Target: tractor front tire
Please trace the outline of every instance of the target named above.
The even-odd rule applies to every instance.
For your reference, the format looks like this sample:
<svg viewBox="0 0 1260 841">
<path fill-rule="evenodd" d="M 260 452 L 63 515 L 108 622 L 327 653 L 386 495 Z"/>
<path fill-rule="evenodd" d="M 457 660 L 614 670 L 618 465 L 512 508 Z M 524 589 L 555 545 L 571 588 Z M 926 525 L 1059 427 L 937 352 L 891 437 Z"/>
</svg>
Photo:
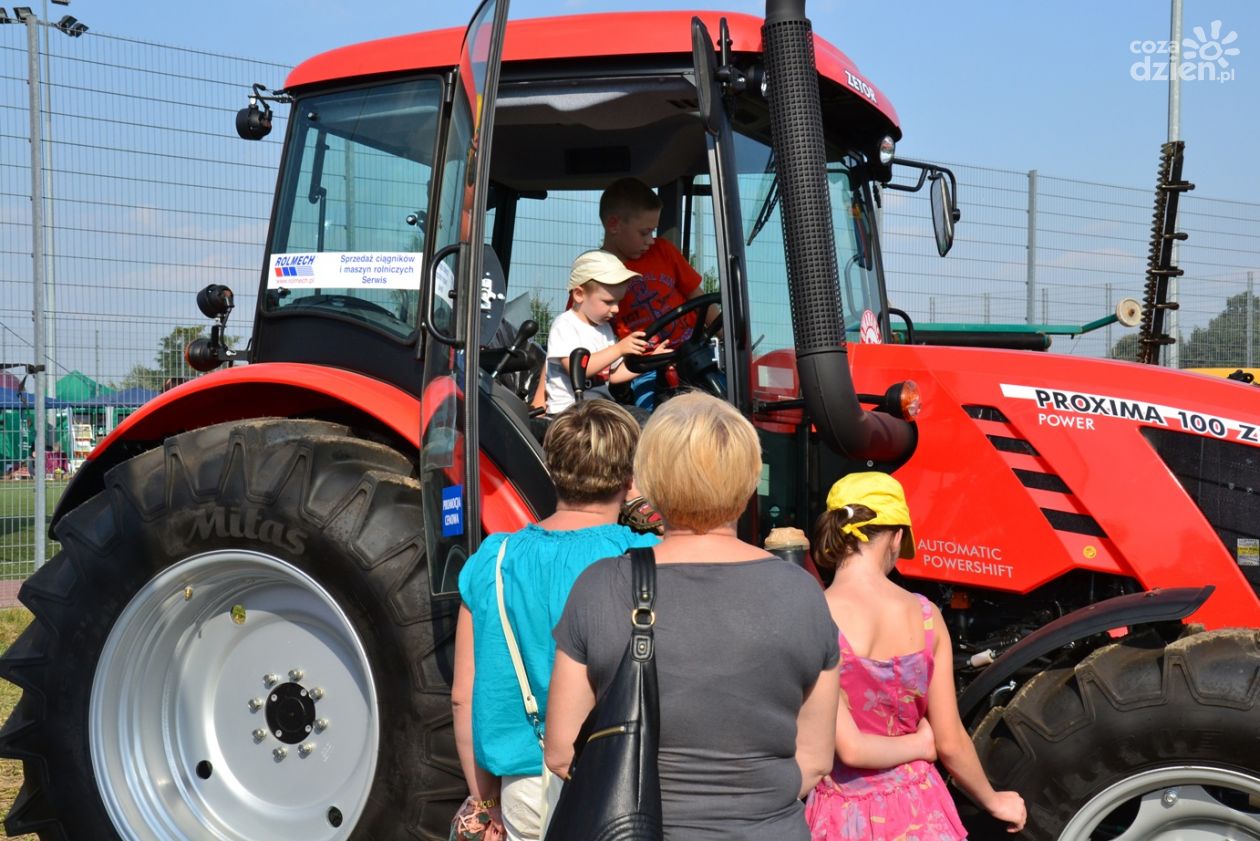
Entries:
<svg viewBox="0 0 1260 841">
<path fill-rule="evenodd" d="M 387 446 L 356 438 L 344 427 L 313 420 L 269 419 L 223 424 L 178 435 L 108 471 L 103 491 L 63 517 L 56 531 L 62 550 L 23 585 L 20 596 L 35 619 L 0 661 L 0 675 L 22 688 L 23 696 L 0 734 L 0 755 L 23 760 L 25 783 L 5 823 L 9 834 L 37 833 L 43 841 L 206 838 L 273 841 L 445 839 L 464 788 L 450 727 L 449 684 L 456 600 L 432 597 L 424 548 L 424 512 L 411 461 Z"/>
<path fill-rule="evenodd" d="M 980 758 L 995 788 L 1020 791 L 1028 807 L 1028 824 L 1022 836 L 1039 841 L 1096 839 L 1260 838 L 1260 738 L 1260 632 L 1249 628 L 1189 633 L 1170 643 L 1150 630 L 1099 648 L 1073 667 L 1052 668 L 1028 680 L 1007 706 L 991 709 L 973 734 Z"/>
</svg>

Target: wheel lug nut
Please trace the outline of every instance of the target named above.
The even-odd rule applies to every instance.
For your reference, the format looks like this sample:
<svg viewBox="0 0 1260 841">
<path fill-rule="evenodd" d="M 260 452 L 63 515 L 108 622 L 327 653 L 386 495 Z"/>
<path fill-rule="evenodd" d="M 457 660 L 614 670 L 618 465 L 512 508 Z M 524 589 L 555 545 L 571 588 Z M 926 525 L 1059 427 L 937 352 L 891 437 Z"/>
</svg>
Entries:
<svg viewBox="0 0 1260 841">
<path fill-rule="evenodd" d="M 294 668 L 288 672 L 290 679 L 294 682 L 298 682 L 302 680 L 304 676 L 304 672 L 302 669 Z"/>
<path fill-rule="evenodd" d="M 264 684 L 268 687 L 274 687 L 280 680 L 280 676 L 273 673 L 269 673 L 263 677 Z"/>
<path fill-rule="evenodd" d="M 268 734 L 266 730 L 260 728 L 254 730 L 252 735 L 256 743 L 260 743 L 265 740 Z"/>
<path fill-rule="evenodd" d="M 251 712 L 257 712 L 263 707 L 264 703 L 261 698 L 251 698 L 248 703 L 249 708 Z"/>
<path fill-rule="evenodd" d="M 324 718 L 316 719 L 315 726 L 315 731 L 321 733 L 329 727 L 329 723 L 328 719 Z"/>
<path fill-rule="evenodd" d="M 317 687 L 310 690 L 309 696 L 312 700 L 317 701 L 321 700 L 324 696 L 324 689 Z"/>
<path fill-rule="evenodd" d="M 303 757 L 310 755 L 315 749 L 315 744 L 311 742 L 306 742 L 299 746 L 299 754 Z"/>
<path fill-rule="evenodd" d="M 273 756 L 277 762 L 281 761 L 287 757 L 288 753 L 287 749 L 283 747 L 278 747 L 273 750 Z"/>
<path fill-rule="evenodd" d="M 1179 792 L 1177 788 L 1172 788 L 1165 791 L 1162 797 L 1162 803 L 1167 807 L 1171 807 L 1176 804 L 1179 798 Z"/>
</svg>

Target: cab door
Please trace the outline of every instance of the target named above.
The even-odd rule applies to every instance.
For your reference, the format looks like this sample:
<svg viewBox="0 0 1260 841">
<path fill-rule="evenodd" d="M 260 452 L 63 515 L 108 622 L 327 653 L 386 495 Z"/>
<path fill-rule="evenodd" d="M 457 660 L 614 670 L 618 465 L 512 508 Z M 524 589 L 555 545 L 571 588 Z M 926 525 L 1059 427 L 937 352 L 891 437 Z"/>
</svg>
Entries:
<svg viewBox="0 0 1260 841">
<path fill-rule="evenodd" d="M 426 516 L 425 529 L 431 581 L 435 594 L 455 592 L 459 570 L 480 539 L 477 415 L 476 390 L 482 279 L 485 270 L 483 244 L 493 116 L 508 0 L 482 0 L 466 31 L 458 65 L 448 79 L 448 112 L 431 203 L 428 254 L 434 255 L 427 266 L 421 315 L 425 336 L 419 347 L 424 356 L 421 401 L 420 476 Z"/>
</svg>

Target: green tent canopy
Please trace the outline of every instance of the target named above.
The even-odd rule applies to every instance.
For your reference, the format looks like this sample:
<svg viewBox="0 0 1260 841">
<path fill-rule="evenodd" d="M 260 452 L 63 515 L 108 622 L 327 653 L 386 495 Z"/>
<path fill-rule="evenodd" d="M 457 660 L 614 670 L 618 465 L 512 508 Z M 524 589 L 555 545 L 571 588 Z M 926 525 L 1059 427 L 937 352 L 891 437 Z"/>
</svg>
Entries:
<svg viewBox="0 0 1260 841">
<path fill-rule="evenodd" d="M 93 400 L 106 391 L 104 387 L 81 372 L 73 371 L 56 381 L 55 394 L 58 400 L 71 403 L 81 403 Z"/>
</svg>

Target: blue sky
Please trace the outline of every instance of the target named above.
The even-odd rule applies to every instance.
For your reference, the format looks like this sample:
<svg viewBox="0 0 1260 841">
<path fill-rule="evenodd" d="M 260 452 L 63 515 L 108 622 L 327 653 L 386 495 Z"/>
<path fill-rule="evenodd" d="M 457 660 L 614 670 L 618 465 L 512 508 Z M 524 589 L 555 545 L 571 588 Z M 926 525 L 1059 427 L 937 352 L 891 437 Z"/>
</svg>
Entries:
<svg viewBox="0 0 1260 841">
<path fill-rule="evenodd" d="M 953 2 L 870 3 L 853 0 L 811 0 L 806 7 L 817 31 L 844 50 L 896 105 L 905 135 L 900 148 L 902 155 L 1134 186 L 1153 185 L 1159 146 L 1167 134 L 1167 83 L 1133 79 L 1133 65 L 1147 57 L 1131 50 L 1134 42 L 1167 40 L 1171 4 L 1166 0 L 1064 0 L 1055 3 L 984 0 Z M 473 8 L 472 0 L 378 0 L 370 4 L 323 0 L 229 0 L 175 14 L 170 3 L 153 0 L 74 0 L 70 11 L 103 33 L 293 64 L 311 55 L 344 44 L 406 32 L 462 24 Z M 1181 137 L 1187 141 L 1185 173 L 1202 196 L 1260 202 L 1260 173 L 1250 156 L 1260 136 L 1260 4 L 1246 0 L 1184 0 L 1184 35 L 1194 39 L 1197 25 L 1211 41 L 1213 21 L 1220 21 L 1219 40 L 1234 32 L 1227 81 L 1191 80 L 1182 83 Z M 515 18 L 609 10 L 702 8 L 759 13 L 762 0 L 513 0 L 510 15 Z M 53 17 L 66 10 L 51 5 Z"/>
</svg>

